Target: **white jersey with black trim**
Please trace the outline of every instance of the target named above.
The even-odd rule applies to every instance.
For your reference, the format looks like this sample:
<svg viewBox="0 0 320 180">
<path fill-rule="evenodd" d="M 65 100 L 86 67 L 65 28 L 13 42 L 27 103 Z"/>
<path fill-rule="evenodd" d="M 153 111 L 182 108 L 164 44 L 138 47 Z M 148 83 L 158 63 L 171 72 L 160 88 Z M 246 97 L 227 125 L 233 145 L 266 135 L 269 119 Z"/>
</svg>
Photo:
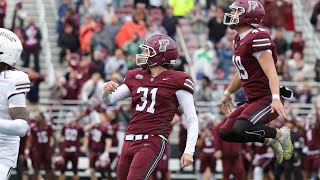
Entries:
<svg viewBox="0 0 320 180">
<path fill-rule="evenodd" d="M 17 94 L 23 94 L 27 93 L 30 89 L 30 81 L 27 74 L 21 71 L 17 70 L 11 70 L 5 71 L 0 73 L 0 122 L 1 124 L 1 119 L 8 120 L 12 119 L 9 113 L 9 105 L 8 100 L 13 96 Z M 15 168 L 18 155 L 20 137 L 16 136 L 11 136 L 1 133 L 0 134 L 0 163 Z"/>
</svg>

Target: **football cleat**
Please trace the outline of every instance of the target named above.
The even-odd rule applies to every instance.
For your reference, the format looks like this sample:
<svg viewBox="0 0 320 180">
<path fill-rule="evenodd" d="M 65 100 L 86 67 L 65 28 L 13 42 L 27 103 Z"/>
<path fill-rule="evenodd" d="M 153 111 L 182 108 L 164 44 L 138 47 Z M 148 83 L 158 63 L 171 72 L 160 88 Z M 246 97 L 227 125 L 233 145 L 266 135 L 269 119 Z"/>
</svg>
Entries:
<svg viewBox="0 0 320 180">
<path fill-rule="evenodd" d="M 277 162 L 280 164 L 283 160 L 283 150 L 281 145 L 279 141 L 274 139 L 272 139 L 270 145 L 269 145 L 273 150 L 276 156 Z"/>
<path fill-rule="evenodd" d="M 283 134 L 279 141 L 282 147 L 283 151 L 283 156 L 285 160 L 289 160 L 292 157 L 293 153 L 293 145 L 291 141 L 290 129 L 289 128 L 284 126 L 285 127 L 280 128 L 280 130 L 281 130 Z"/>
</svg>

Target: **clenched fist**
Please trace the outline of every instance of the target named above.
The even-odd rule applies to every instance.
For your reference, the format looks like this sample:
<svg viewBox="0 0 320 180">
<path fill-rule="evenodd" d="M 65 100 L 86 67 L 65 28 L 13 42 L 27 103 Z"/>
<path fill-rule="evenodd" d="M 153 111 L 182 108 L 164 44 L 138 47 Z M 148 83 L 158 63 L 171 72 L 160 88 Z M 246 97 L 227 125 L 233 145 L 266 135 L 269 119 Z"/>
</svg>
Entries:
<svg viewBox="0 0 320 180">
<path fill-rule="evenodd" d="M 181 158 L 180 163 L 180 164 L 182 168 L 186 167 L 190 165 L 194 162 L 193 158 L 194 157 L 189 154 L 185 153 L 184 153 Z"/>
<path fill-rule="evenodd" d="M 103 88 L 106 93 L 110 94 L 115 91 L 118 87 L 119 86 L 116 82 L 112 81 L 107 81 L 109 82 L 104 83 Z"/>
</svg>

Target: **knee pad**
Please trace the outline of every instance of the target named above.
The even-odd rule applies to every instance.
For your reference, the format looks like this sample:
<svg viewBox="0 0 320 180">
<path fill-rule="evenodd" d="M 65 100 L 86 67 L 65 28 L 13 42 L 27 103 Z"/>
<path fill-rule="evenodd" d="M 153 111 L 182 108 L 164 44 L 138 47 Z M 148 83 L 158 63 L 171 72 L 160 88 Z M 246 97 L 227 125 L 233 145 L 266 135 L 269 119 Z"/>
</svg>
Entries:
<svg viewBox="0 0 320 180">
<path fill-rule="evenodd" d="M 220 130 L 219 134 L 222 140 L 226 141 L 230 141 L 232 134 L 231 133 L 224 130 Z"/>
<path fill-rule="evenodd" d="M 253 126 L 253 124 L 249 121 L 244 119 L 240 119 L 236 121 L 232 129 L 232 133 L 233 132 L 238 135 L 240 135 L 244 133 L 247 129 Z"/>
</svg>

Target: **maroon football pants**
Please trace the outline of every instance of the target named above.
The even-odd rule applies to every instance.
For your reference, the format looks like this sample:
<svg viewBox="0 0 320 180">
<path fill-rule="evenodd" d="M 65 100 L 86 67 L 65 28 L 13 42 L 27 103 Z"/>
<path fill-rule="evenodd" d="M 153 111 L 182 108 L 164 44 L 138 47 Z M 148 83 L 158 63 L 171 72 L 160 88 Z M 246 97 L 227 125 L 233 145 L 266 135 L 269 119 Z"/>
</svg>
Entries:
<svg viewBox="0 0 320 180">
<path fill-rule="evenodd" d="M 234 180 L 245 180 L 245 172 L 243 159 L 242 159 L 240 155 L 239 157 L 235 158 L 230 158 L 224 159 L 224 158 L 222 159 L 223 171 L 223 180 L 228 180 L 230 179 L 230 175 L 233 174 L 234 178 Z"/>
<path fill-rule="evenodd" d="M 166 140 L 158 136 L 149 136 L 149 138 L 140 140 L 132 141 L 127 141 L 126 139 L 123 145 L 117 170 L 117 174 L 118 180 L 147 180 L 150 176 L 158 164 L 162 157 L 165 151 L 166 144 Z"/>
</svg>

